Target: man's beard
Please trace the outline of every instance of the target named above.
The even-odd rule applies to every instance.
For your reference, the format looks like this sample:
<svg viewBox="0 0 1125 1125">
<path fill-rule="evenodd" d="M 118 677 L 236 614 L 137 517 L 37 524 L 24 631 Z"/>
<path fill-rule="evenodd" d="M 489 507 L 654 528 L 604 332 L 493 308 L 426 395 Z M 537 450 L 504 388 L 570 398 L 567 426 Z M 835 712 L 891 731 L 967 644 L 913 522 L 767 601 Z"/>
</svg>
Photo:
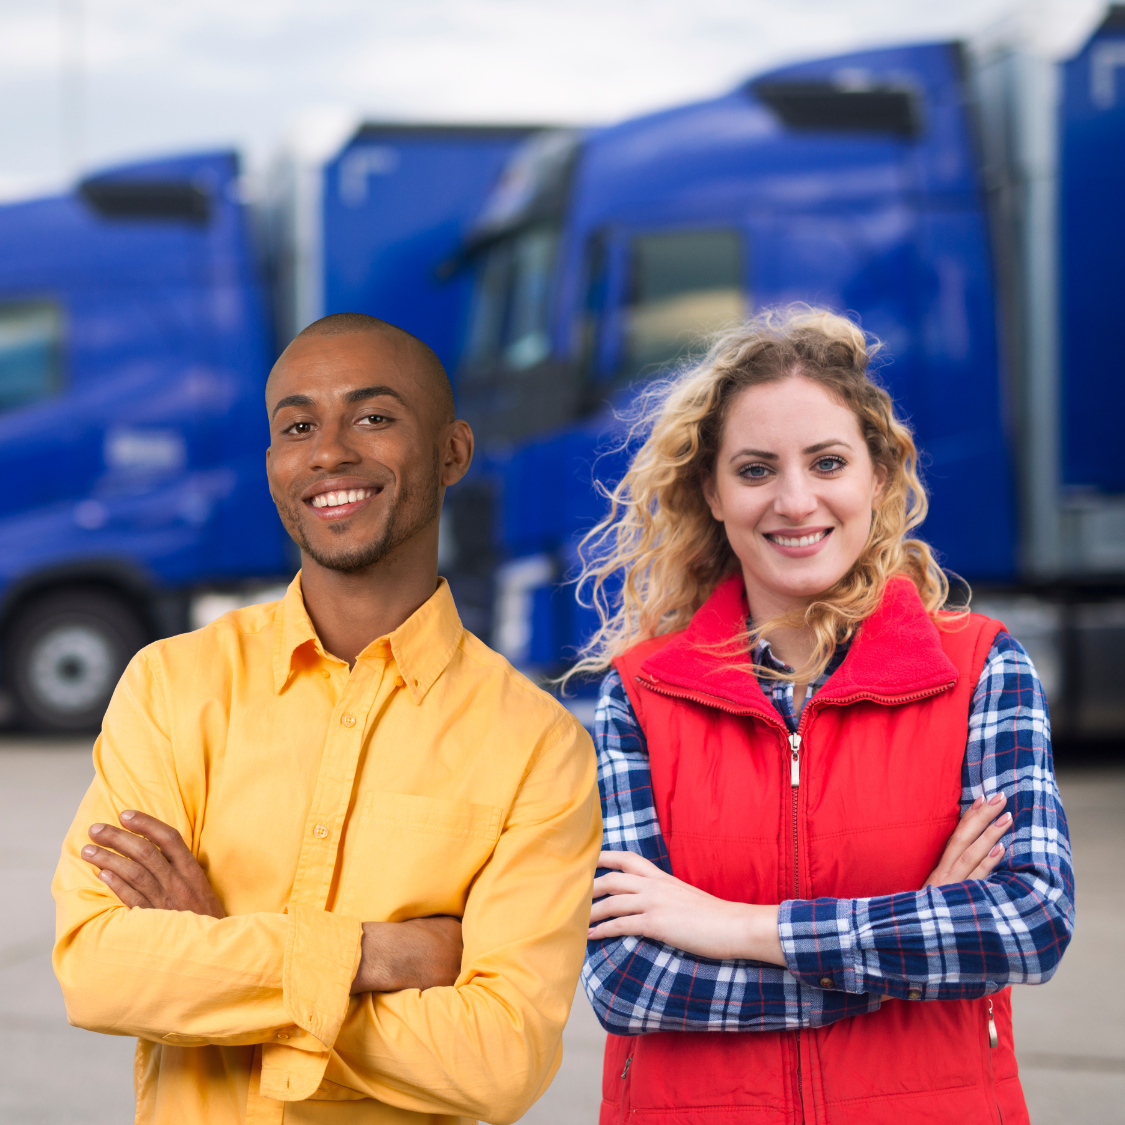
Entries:
<svg viewBox="0 0 1125 1125">
<path fill-rule="evenodd" d="M 418 490 L 401 492 L 392 503 L 382 532 L 368 543 L 334 552 L 327 552 L 312 545 L 306 535 L 300 508 L 287 501 L 277 504 L 288 532 L 305 554 L 321 567 L 343 573 L 354 573 L 376 565 L 394 550 L 436 519 L 440 512 L 439 478 L 436 470 Z M 341 534 L 346 530 L 347 521 L 328 525 L 330 533 Z"/>
</svg>

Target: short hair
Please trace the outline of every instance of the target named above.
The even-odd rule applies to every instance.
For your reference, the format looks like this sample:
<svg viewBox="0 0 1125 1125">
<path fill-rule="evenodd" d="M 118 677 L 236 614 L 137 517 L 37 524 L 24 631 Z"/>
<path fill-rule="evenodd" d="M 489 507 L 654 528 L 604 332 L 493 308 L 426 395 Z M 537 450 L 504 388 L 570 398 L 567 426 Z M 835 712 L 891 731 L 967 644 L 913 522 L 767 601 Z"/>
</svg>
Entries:
<svg viewBox="0 0 1125 1125">
<path fill-rule="evenodd" d="M 428 382 L 443 423 L 453 422 L 456 416 L 453 391 L 447 372 L 435 352 L 422 340 L 398 326 L 367 314 L 352 312 L 340 312 L 323 317 L 305 327 L 294 339 L 310 336 L 333 336 L 370 333 L 396 335 L 405 339 L 419 360 L 419 367 Z"/>
</svg>

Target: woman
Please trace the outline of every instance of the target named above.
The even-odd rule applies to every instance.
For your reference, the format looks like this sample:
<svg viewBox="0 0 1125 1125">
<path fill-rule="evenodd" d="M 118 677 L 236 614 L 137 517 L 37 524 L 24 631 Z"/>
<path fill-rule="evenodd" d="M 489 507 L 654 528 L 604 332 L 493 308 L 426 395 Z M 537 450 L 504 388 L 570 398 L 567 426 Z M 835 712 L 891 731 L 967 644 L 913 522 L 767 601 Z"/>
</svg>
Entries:
<svg viewBox="0 0 1125 1125">
<path fill-rule="evenodd" d="M 612 499 L 610 516 L 589 536 L 586 571 L 603 623 L 575 671 L 606 673 L 595 718 L 605 832 L 583 981 L 608 1036 L 601 1121 L 705 1123 L 1027 1122 L 1012 1043 L 1009 985 L 1049 979 L 1073 931 L 1073 888 L 1066 823 L 1054 779 L 1045 698 L 1029 657 L 998 621 L 945 610 L 948 583 L 925 542 L 907 536 L 927 512 L 911 434 L 866 372 L 872 349 L 854 323 L 826 311 L 805 309 L 764 314 L 718 342 L 704 362 L 647 397 L 644 441 Z"/>
</svg>

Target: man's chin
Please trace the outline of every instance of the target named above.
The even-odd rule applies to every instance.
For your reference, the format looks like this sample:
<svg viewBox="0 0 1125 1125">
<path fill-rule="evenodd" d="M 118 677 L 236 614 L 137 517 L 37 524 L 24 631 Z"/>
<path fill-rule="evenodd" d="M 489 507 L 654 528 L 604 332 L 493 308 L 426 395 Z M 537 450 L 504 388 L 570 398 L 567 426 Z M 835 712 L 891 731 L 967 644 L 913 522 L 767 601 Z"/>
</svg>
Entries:
<svg viewBox="0 0 1125 1125">
<path fill-rule="evenodd" d="M 376 564 L 385 557 L 388 547 L 385 536 L 376 541 L 356 544 L 334 544 L 330 547 L 307 542 L 302 545 L 302 551 L 310 559 L 322 568 L 342 573 L 355 573 L 366 569 Z"/>
</svg>

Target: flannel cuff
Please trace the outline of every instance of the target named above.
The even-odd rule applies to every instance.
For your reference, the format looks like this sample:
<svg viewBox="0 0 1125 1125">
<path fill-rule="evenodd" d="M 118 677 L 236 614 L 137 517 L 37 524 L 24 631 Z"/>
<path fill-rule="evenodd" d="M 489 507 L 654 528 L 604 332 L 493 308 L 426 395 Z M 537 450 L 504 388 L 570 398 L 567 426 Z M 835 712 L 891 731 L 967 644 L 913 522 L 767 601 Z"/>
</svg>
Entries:
<svg viewBox="0 0 1125 1125">
<path fill-rule="evenodd" d="M 859 994 L 868 991 L 859 955 L 852 899 L 819 898 L 812 900 L 792 900 L 782 903 L 779 909 L 779 933 L 788 971 L 804 985 L 824 990 L 833 990 Z"/>
</svg>

